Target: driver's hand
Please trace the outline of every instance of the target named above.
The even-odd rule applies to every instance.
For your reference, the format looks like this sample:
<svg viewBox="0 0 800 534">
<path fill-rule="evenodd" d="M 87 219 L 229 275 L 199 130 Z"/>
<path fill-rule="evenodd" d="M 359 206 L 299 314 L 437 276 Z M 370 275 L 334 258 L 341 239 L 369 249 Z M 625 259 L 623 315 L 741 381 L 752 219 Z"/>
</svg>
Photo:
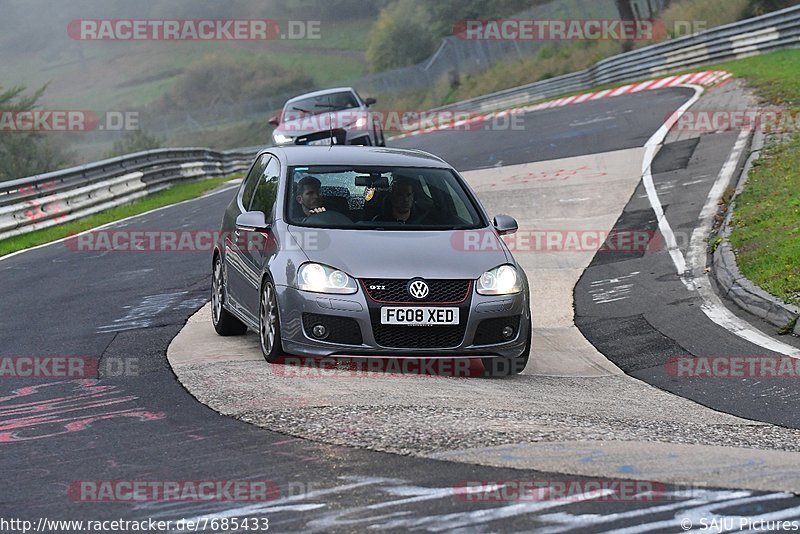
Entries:
<svg viewBox="0 0 800 534">
<path fill-rule="evenodd" d="M 319 207 L 321 208 L 317 208 L 310 210 L 309 214 L 318 214 L 323 213 L 327 210 L 326 209 L 325 207 Z"/>
</svg>

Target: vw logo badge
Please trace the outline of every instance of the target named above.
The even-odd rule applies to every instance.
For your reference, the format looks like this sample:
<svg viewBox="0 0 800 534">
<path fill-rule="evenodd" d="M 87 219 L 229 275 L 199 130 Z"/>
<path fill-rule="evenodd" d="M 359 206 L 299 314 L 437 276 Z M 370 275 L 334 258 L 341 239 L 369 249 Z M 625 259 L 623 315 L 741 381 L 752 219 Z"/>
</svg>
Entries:
<svg viewBox="0 0 800 534">
<path fill-rule="evenodd" d="M 425 281 L 420 279 L 415 279 L 410 282 L 407 289 L 408 293 L 414 298 L 418 300 L 421 300 L 428 296 L 429 292 L 429 287 Z"/>
</svg>

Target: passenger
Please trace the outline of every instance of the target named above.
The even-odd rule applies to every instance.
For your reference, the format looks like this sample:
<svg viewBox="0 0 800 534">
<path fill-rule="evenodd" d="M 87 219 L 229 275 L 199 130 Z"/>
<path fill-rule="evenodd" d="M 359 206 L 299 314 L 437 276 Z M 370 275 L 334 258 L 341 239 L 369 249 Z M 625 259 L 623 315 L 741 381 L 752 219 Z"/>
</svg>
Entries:
<svg viewBox="0 0 800 534">
<path fill-rule="evenodd" d="M 298 182 L 296 200 L 301 207 L 305 217 L 315 214 L 323 213 L 327 209 L 323 206 L 324 200 L 320 193 L 321 183 L 319 179 L 309 175 L 304 177 Z"/>
</svg>

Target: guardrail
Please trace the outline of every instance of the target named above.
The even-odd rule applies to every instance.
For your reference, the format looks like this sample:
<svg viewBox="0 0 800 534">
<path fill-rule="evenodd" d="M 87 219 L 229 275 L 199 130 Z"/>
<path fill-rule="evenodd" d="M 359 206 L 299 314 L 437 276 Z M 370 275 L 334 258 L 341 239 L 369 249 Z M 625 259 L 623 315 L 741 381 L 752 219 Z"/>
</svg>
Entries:
<svg viewBox="0 0 800 534">
<path fill-rule="evenodd" d="M 0 240 L 78 219 L 123 204 L 164 189 L 173 183 L 183 180 L 221 176 L 247 170 L 260 147 L 253 147 L 224 152 L 219 152 L 203 148 L 161 149 L 142 152 L 36 176 L 10 181 L 0 182 Z"/>
<path fill-rule="evenodd" d="M 630 81 L 655 76 L 717 62 L 732 60 L 778 49 L 800 46 L 800 6 L 795 6 L 689 36 L 673 39 L 605 59 L 585 70 L 560 76 L 439 107 L 435 111 L 451 110 L 484 112 L 536 102 L 575 91 L 581 91 L 599 85 Z"/>
<path fill-rule="evenodd" d="M 164 188 L 174 182 L 190 178 L 219 176 L 245 170 L 259 149 L 254 147 L 222 152 L 199 148 L 152 150 L 28 178 L 0 183 L 0 239 L 63 223 L 123 204 Z M 463 101 L 434 109 L 483 112 L 535 102 L 570 92 L 585 90 L 597 85 L 629 81 L 783 48 L 800 46 L 800 5 L 716 28 L 690 36 L 674 39 L 608 58 L 585 70 Z"/>
</svg>

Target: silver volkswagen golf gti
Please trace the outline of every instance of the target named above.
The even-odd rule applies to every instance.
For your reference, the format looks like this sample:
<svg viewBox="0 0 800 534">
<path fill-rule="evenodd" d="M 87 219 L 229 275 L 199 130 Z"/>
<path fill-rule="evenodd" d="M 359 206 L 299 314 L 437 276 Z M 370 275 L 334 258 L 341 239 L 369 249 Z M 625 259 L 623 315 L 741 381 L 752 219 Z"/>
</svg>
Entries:
<svg viewBox="0 0 800 534">
<path fill-rule="evenodd" d="M 464 179 L 446 162 L 426 152 L 372 147 L 335 146 L 270 148 L 260 153 L 225 213 L 213 257 L 212 304 L 213 325 L 220 336 L 241 335 L 251 329 L 259 333 L 262 352 L 267 362 L 276 363 L 286 356 L 372 358 L 481 358 L 487 375 L 498 376 L 521 373 L 527 362 L 531 346 L 531 319 L 527 278 L 499 236 L 517 231 L 516 220 L 500 214 L 491 221 Z"/>
</svg>

